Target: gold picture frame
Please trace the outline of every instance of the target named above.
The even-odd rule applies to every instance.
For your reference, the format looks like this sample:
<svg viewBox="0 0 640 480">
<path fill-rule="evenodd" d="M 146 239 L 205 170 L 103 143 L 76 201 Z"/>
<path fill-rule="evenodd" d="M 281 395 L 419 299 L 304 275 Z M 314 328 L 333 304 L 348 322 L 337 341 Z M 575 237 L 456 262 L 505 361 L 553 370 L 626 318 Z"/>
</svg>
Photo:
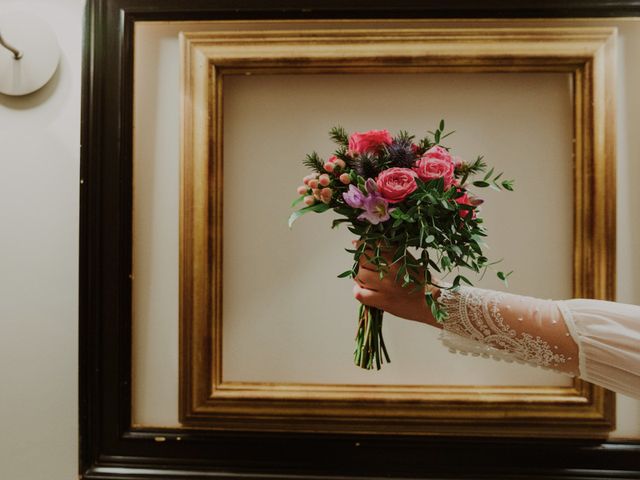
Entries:
<svg viewBox="0 0 640 480">
<path fill-rule="evenodd" d="M 223 186 L 222 105 L 224 75 L 242 73 L 316 73 L 529 72 L 562 72 L 571 74 L 574 116 L 574 297 L 613 299 L 615 290 L 615 122 L 614 73 L 616 29 L 612 28 L 523 28 L 363 29 L 182 33 L 182 111 L 180 245 L 180 421 L 189 426 L 223 430 L 335 432 L 423 435 L 578 437 L 603 437 L 615 427 L 614 393 L 580 380 L 567 387 L 384 386 L 323 385 L 228 382 L 222 380 L 222 190 Z"/>
</svg>

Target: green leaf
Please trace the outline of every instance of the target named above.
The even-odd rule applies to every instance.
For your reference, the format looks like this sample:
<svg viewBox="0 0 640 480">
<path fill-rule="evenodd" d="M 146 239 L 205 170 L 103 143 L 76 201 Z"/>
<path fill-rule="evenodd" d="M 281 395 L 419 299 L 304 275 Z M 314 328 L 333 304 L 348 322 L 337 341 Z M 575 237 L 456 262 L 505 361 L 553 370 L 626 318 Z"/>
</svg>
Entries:
<svg viewBox="0 0 640 480">
<path fill-rule="evenodd" d="M 400 246 L 396 251 L 392 260 L 392 264 L 394 264 L 404 257 L 405 253 L 405 248 L 402 246 Z"/>
<path fill-rule="evenodd" d="M 509 191 L 513 191 L 513 180 L 506 180 L 501 183 L 501 184 L 503 188 Z"/>
<path fill-rule="evenodd" d="M 441 140 L 442 140 L 455 133 L 456 132 L 454 129 L 453 131 L 449 132 L 446 134 L 441 136 Z"/>
<path fill-rule="evenodd" d="M 509 276 L 513 273 L 513 271 L 509 271 L 511 272 L 505 274 L 504 272 L 500 271 L 497 273 L 498 278 L 503 281 L 504 285 L 508 287 L 508 282 L 507 280 Z"/>
<path fill-rule="evenodd" d="M 436 238 L 432 235 L 429 235 L 425 238 L 424 243 L 426 244 L 428 244 L 432 243 L 435 239 Z"/>
<path fill-rule="evenodd" d="M 334 219 L 332 222 L 331 227 L 332 229 L 337 227 L 340 225 L 338 224 L 350 222 L 350 219 Z"/>
<path fill-rule="evenodd" d="M 440 268 L 433 260 L 429 259 L 428 262 L 429 266 L 430 266 L 436 271 L 439 273 L 441 272 Z"/>
<path fill-rule="evenodd" d="M 404 214 L 400 208 L 396 208 L 390 212 L 390 216 L 393 218 L 398 219 L 402 219 L 404 215 Z"/>
<path fill-rule="evenodd" d="M 352 270 L 348 270 L 338 275 L 338 278 L 343 278 L 348 277 L 355 276 L 353 271 Z"/>
<path fill-rule="evenodd" d="M 319 204 L 315 204 L 311 206 L 305 207 L 294 212 L 293 212 L 289 218 L 288 223 L 289 228 L 291 228 L 294 222 L 299 218 L 309 212 L 312 211 L 319 213 L 321 213 L 331 208 L 328 204 L 320 203 Z"/>
<path fill-rule="evenodd" d="M 484 181 L 474 181 L 473 184 L 474 186 L 482 188 L 488 187 L 490 185 L 488 182 Z"/>
<path fill-rule="evenodd" d="M 298 204 L 304 200 L 305 196 L 306 195 L 303 195 L 293 201 L 291 205 L 292 208 L 296 206 Z"/>
<path fill-rule="evenodd" d="M 444 119 L 441 119 L 440 123 L 439 124 L 439 130 L 444 131 L 445 123 Z"/>
<path fill-rule="evenodd" d="M 322 203 L 318 203 L 313 205 L 309 208 L 316 213 L 322 213 L 330 209 L 331 208 L 328 204 Z"/>
<path fill-rule="evenodd" d="M 504 272 L 500 271 L 497 273 L 498 278 L 504 282 L 506 286 L 507 282 L 507 278 L 514 272 L 512 271 L 511 271 L 505 274 Z"/>
<path fill-rule="evenodd" d="M 306 207 L 292 213 L 289 218 L 288 223 L 289 228 L 292 228 L 293 223 L 299 218 L 304 215 L 310 211 L 310 207 Z"/>
<path fill-rule="evenodd" d="M 442 323 L 446 319 L 448 315 L 443 309 L 441 309 L 437 301 L 432 297 L 431 291 L 425 295 L 426 302 L 429 307 L 434 318 L 438 323 Z"/>
<path fill-rule="evenodd" d="M 406 270 L 406 265 L 404 264 L 402 264 L 396 273 L 395 280 L 397 281 L 405 274 Z"/>
</svg>

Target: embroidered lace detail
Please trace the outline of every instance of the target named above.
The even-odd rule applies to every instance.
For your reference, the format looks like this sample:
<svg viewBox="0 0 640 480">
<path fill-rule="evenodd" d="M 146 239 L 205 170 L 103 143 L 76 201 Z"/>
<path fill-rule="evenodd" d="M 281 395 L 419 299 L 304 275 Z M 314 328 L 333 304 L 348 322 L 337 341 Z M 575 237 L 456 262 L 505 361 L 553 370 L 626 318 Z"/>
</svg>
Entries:
<svg viewBox="0 0 640 480">
<path fill-rule="evenodd" d="M 519 333 L 506 322 L 502 310 L 504 293 L 474 288 L 460 287 L 457 291 L 442 290 L 439 301 L 448 315 L 443 325 L 441 340 L 451 351 L 478 356 L 489 357 L 510 362 L 515 361 L 549 369 L 556 368 L 567 361 L 564 354 L 555 352 L 547 340 L 523 331 Z"/>
</svg>

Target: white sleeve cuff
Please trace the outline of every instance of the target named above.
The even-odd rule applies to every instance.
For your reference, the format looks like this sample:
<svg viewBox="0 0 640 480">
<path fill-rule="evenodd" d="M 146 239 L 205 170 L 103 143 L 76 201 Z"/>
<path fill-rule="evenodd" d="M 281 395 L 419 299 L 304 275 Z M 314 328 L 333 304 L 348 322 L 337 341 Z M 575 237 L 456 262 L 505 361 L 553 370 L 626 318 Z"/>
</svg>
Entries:
<svg viewBox="0 0 640 480">
<path fill-rule="evenodd" d="M 640 398 L 640 307 L 607 301 L 583 299 L 575 299 L 558 302 L 568 329 L 579 347 L 580 377 L 587 381 L 635 398 Z"/>
</svg>

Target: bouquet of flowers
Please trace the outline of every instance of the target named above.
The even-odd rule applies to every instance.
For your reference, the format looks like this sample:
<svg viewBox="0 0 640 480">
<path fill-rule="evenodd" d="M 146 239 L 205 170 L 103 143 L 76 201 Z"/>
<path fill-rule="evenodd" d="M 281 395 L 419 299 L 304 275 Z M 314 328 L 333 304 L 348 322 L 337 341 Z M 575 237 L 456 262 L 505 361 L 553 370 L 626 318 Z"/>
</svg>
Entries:
<svg viewBox="0 0 640 480">
<path fill-rule="evenodd" d="M 383 276 L 388 273 L 392 265 L 398 265 L 396 279 L 405 287 L 425 291 L 425 301 L 436 320 L 442 322 L 447 316 L 427 287 L 432 286 L 455 289 L 463 282 L 472 285 L 469 279 L 459 273 L 460 266 L 482 274 L 492 265 L 482 251 L 486 232 L 477 210 L 482 200 L 470 192 L 470 187 L 513 190 L 513 181 L 501 179 L 503 174 L 488 168 L 481 156 L 471 163 L 454 156 L 441 142 L 453 132 L 445 133 L 443 119 L 435 131 L 416 141 L 414 136 L 404 131 L 394 137 L 386 130 L 376 130 L 348 135 L 342 127 L 333 127 L 329 135 L 337 145 L 336 151 L 325 161 L 314 151 L 302 163 L 313 171 L 304 178 L 293 207 L 303 202 L 304 207 L 292 213 L 289 225 L 306 213 L 332 210 L 340 217 L 332 221 L 332 228 L 346 222 L 350 231 L 360 238 L 355 247 L 346 250 L 354 255 L 353 267 L 337 276 L 356 278 L 361 255 Z M 383 310 L 361 305 L 356 338 L 355 364 L 365 369 L 380 368 L 384 360 L 390 362 L 382 333 Z M 455 270 L 456 274 L 448 286 L 438 285 L 433 271 L 440 277 Z M 498 271 L 497 276 L 505 282 L 509 274 Z"/>
</svg>

